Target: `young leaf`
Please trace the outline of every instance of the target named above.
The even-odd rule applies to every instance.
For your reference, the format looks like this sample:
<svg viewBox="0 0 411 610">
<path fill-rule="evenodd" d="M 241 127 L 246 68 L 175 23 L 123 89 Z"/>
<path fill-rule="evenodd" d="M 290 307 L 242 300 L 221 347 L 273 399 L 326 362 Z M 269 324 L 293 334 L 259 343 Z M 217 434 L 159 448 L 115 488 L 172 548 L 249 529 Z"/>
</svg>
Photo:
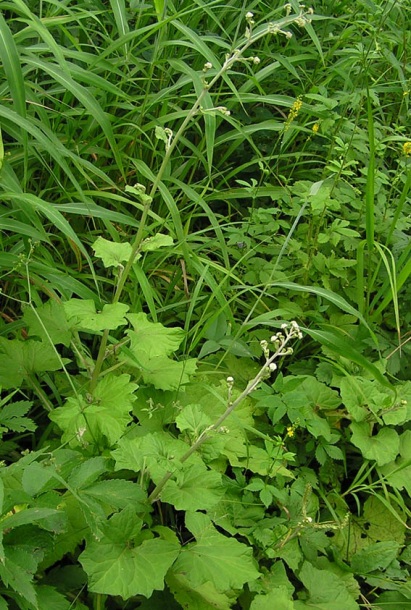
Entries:
<svg viewBox="0 0 411 610">
<path fill-rule="evenodd" d="M 109 304 L 104 305 L 102 312 L 96 312 L 95 304 L 93 300 L 85 300 L 73 298 L 64 303 L 64 308 L 70 323 L 80 330 L 95 332 L 106 330 L 114 330 L 120 326 L 128 323 L 124 317 L 130 306 L 121 303 Z"/>
<path fill-rule="evenodd" d="M 161 248 L 173 245 L 173 240 L 170 236 L 159 233 L 144 240 L 141 245 L 141 251 L 155 251 Z"/>
<path fill-rule="evenodd" d="M 129 261 L 132 251 L 132 247 L 128 242 L 122 243 L 111 242 L 102 237 L 98 237 L 96 241 L 93 243 L 92 247 L 96 256 L 102 259 L 103 263 L 106 268 L 113 266 L 118 268 L 124 262 Z"/>
<path fill-rule="evenodd" d="M 193 589 L 205 584 L 210 581 L 217 591 L 224 593 L 233 588 L 241 589 L 246 582 L 252 581 L 260 576 L 252 557 L 252 548 L 245 545 L 232 538 L 227 537 L 217 532 L 208 516 L 202 513 L 186 513 L 186 526 L 196 539 L 196 542 L 187 544 L 182 550 L 173 568 L 173 572 L 177 577 L 181 574 L 185 576 Z"/>
<path fill-rule="evenodd" d="M 110 595 L 119 595 L 125 600 L 136 595 L 143 595 L 148 598 L 154 590 L 164 590 L 164 577 L 178 555 L 180 550 L 176 543 L 159 539 L 149 539 L 137 544 L 137 538 L 143 523 L 136 517 L 132 507 L 128 507 L 111 518 L 104 529 L 104 536 L 98 541 L 92 540 L 88 544 L 85 551 L 78 557 L 89 578 L 89 591 Z"/>
</svg>

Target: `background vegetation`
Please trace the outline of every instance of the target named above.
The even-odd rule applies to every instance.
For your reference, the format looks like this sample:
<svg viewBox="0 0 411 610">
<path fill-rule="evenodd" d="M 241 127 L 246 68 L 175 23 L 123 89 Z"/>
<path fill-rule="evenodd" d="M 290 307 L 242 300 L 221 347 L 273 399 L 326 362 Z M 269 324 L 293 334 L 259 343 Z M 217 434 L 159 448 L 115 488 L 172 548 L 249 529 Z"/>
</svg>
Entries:
<svg viewBox="0 0 411 610">
<path fill-rule="evenodd" d="M 409 122 L 411 9 L 407 0 L 316 0 L 309 4 L 233 0 L 0 0 L 1 195 L 0 444 L 0 610 L 169 609 L 211 610 L 410 609 L 411 420 L 410 303 L 411 242 L 410 237 L 411 134 Z"/>
</svg>

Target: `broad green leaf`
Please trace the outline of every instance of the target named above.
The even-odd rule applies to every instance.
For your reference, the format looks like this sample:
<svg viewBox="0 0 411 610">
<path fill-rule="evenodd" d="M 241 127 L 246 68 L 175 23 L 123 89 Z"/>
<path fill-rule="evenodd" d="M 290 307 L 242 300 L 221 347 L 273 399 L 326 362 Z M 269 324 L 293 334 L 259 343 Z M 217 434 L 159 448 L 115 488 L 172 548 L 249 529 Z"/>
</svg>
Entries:
<svg viewBox="0 0 411 610">
<path fill-rule="evenodd" d="M 335 574 L 329 571 L 316 569 L 309 562 L 305 561 L 299 573 L 299 578 L 302 582 L 309 593 L 309 598 L 308 602 L 294 602 L 294 606 L 295 610 L 300 610 L 307 608 L 318 610 L 359 610 L 359 606 L 350 594 L 341 579 Z"/>
<path fill-rule="evenodd" d="M 202 464 L 193 464 L 181 471 L 176 473 L 174 480 L 169 480 L 162 492 L 160 498 L 163 502 L 167 502 L 171 504 L 178 510 L 187 510 L 191 511 L 202 510 L 208 510 L 215 506 L 221 499 L 224 493 L 224 489 L 222 482 L 221 475 L 215 471 L 209 470 Z"/>
<path fill-rule="evenodd" d="M 208 582 L 193 588 L 190 584 L 189 580 L 182 574 L 176 575 L 170 572 L 166 577 L 166 581 L 175 598 L 181 605 L 181 607 L 191 610 L 229 610 L 232 606 L 232 600 L 226 595 L 217 591 L 211 582 Z"/>
<path fill-rule="evenodd" d="M 131 340 L 129 348 L 122 350 L 121 356 L 128 365 L 139 368 L 145 382 L 161 390 L 176 390 L 189 381 L 196 368 L 196 360 L 192 359 L 177 362 L 168 358 L 179 346 L 185 334 L 181 328 L 166 328 L 162 324 L 149 322 L 145 313 L 127 315 L 127 317 L 135 330 L 126 331 Z"/>
<path fill-rule="evenodd" d="M 14 340 L 10 340 L 0 337 L 0 386 L 4 389 L 16 388 L 21 386 L 25 378 L 34 373 L 59 370 L 62 366 L 62 362 L 52 347 L 48 344 L 38 341 L 30 340 L 24 341 Z M 13 362 L 13 366 L 9 365 Z"/>
<path fill-rule="evenodd" d="M 378 466 L 382 466 L 394 460 L 398 456 L 400 445 L 400 439 L 397 432 L 391 428 L 385 427 L 379 430 L 377 434 L 371 435 L 371 429 L 369 424 L 365 422 L 358 423 L 354 421 L 351 425 L 352 436 L 350 441 L 360 449 L 364 458 L 371 460 L 375 460 Z"/>
<path fill-rule="evenodd" d="M 110 471 L 108 463 L 110 459 L 109 457 L 97 456 L 83 461 L 77 466 L 72 469 L 68 478 L 68 482 L 71 489 L 80 490 L 81 488 L 85 488 L 96 482 L 100 476 Z"/>
<path fill-rule="evenodd" d="M 344 405 L 355 420 L 359 422 L 364 420 L 372 412 L 380 413 L 384 409 L 389 409 L 392 405 L 394 396 L 392 391 L 373 380 L 369 380 L 358 376 L 350 376 L 342 379 L 340 383 L 341 395 Z"/>
<path fill-rule="evenodd" d="M 93 484 L 82 491 L 82 496 L 86 498 L 90 497 L 99 501 L 103 504 L 115 509 L 122 509 L 131 504 L 136 512 L 146 512 L 148 507 L 147 502 L 147 495 L 139 485 L 131 481 L 123 480 L 104 480 Z"/>
<path fill-rule="evenodd" d="M 25 307 L 23 318 L 28 326 L 30 331 L 30 335 L 39 337 L 44 343 L 51 342 L 54 344 L 62 344 L 67 347 L 70 345 L 72 334 L 68 323 L 63 305 L 53 300 L 50 300 L 34 310 L 30 307 Z"/>
<path fill-rule="evenodd" d="M 130 259 L 132 252 L 132 248 L 129 242 L 118 243 L 107 240 L 102 237 L 98 237 L 96 241 L 93 243 L 92 247 L 95 254 L 98 258 L 102 259 L 103 263 L 106 268 L 113 266 L 118 267 Z"/>
<path fill-rule="evenodd" d="M 49 586 L 40 585 L 36 587 L 36 591 L 38 603 L 38 610 L 73 610 L 72 603 L 65 597 L 55 589 Z"/>
<path fill-rule="evenodd" d="M 186 528 L 196 537 L 196 542 L 187 544 L 182 550 L 173 568 L 173 572 L 176 576 L 183 575 L 194 589 L 210 581 L 218 592 L 226 592 L 233 588 L 241 589 L 246 582 L 252 581 L 260 576 L 252 556 L 252 548 L 239 542 L 233 538 L 229 538 L 217 532 L 208 516 L 202 513 L 186 513 Z"/>
<path fill-rule="evenodd" d="M 384 610 L 410 610 L 410 602 L 409 595 L 404 595 L 397 591 L 385 591 L 375 599 L 375 606 Z"/>
<path fill-rule="evenodd" d="M 351 560 L 351 567 L 356 574 L 366 574 L 378 570 L 387 568 L 391 562 L 395 560 L 399 552 L 400 546 L 398 542 L 394 541 L 383 541 L 381 542 L 376 542 L 354 554 Z"/>
<path fill-rule="evenodd" d="M 86 445 L 90 443 L 99 443 L 104 436 L 112 446 L 122 436 L 131 419 L 130 413 L 134 399 L 133 393 L 139 387 L 130 381 L 130 376 L 125 374 L 117 376 L 113 374 L 107 374 L 99 381 L 92 397 L 87 398 L 80 396 L 68 398 L 65 405 L 54 410 L 50 415 L 50 419 L 56 423 L 63 431 L 62 440 L 71 446 Z"/>
<path fill-rule="evenodd" d="M 131 439 L 124 438 L 119 441 L 118 448 L 113 451 L 112 455 L 116 462 L 115 470 L 127 469 L 137 472 L 148 470 L 154 482 L 158 483 L 167 472 L 176 472 L 188 467 L 194 461 L 198 461 L 201 459 L 194 454 L 183 465 L 179 460 L 187 452 L 189 447 L 183 442 L 174 438 L 165 431 L 147 434 L 144 436 Z"/>
<path fill-rule="evenodd" d="M 293 601 L 290 598 L 289 592 L 286 587 L 282 586 L 274 589 L 264 595 L 257 595 L 251 604 L 250 610 L 294 610 L 295 608 Z"/>
<path fill-rule="evenodd" d="M 399 457 L 395 460 L 385 465 L 381 468 L 381 473 L 386 479 L 389 484 L 400 490 L 405 489 L 411 497 L 411 430 L 406 430 L 400 437 Z"/>
<path fill-rule="evenodd" d="M 119 595 L 125 600 L 136 595 L 143 595 L 148 598 L 154 590 L 163 590 L 165 575 L 177 557 L 180 549 L 175 543 L 159 539 L 153 539 L 145 540 L 139 545 L 137 538 L 143 523 L 135 516 L 133 509 L 129 507 L 111 518 L 104 529 L 104 536 L 99 540 L 89 542 L 84 552 L 78 557 L 89 578 L 89 591 L 110 595 Z"/>
<path fill-rule="evenodd" d="M 166 357 L 156 357 L 144 362 L 145 369 L 142 372 L 142 376 L 145 382 L 151 384 L 156 388 L 163 391 L 172 390 L 177 390 L 183 385 L 189 383 L 191 376 L 195 373 L 197 365 L 196 359 L 189 359 L 177 362 Z"/>
<path fill-rule="evenodd" d="M 127 324 L 125 316 L 130 306 L 121 303 L 109 304 L 104 305 L 102 312 L 96 312 L 95 304 L 93 300 L 86 300 L 74 298 L 64 302 L 64 308 L 69 321 L 72 324 L 80 330 L 95 332 L 106 330 L 114 330 L 123 325 Z"/>
<path fill-rule="evenodd" d="M 180 431 L 188 431 L 192 436 L 196 438 L 208 427 L 214 422 L 205 414 L 199 405 L 188 405 L 187 407 L 183 408 L 179 415 L 175 418 L 176 424 Z"/>
<path fill-rule="evenodd" d="M 346 531 L 336 531 L 333 539 L 333 543 L 338 549 L 341 555 L 350 559 L 354 554 L 376 542 L 384 541 L 397 542 L 400 546 L 404 543 L 406 528 L 405 521 L 406 517 L 397 507 L 394 512 L 376 496 L 371 496 L 365 501 L 363 509 L 363 516 L 351 520 L 348 536 Z"/>
<path fill-rule="evenodd" d="M 49 508 L 26 508 L 20 511 L 15 512 L 4 518 L 0 521 L 0 528 L 3 530 L 9 530 L 24 525 L 34 523 L 39 523 L 42 528 L 56 533 L 64 529 L 66 521 L 64 512 Z"/>
<path fill-rule="evenodd" d="M 154 251 L 158 250 L 163 247 L 167 247 L 173 245 L 173 240 L 171 236 L 159 233 L 144 240 L 141 245 L 141 251 L 145 252 L 146 251 Z"/>
<path fill-rule="evenodd" d="M 127 332 L 131 340 L 130 348 L 138 360 L 146 360 L 161 356 L 168 356 L 177 350 L 184 338 L 185 334 L 184 330 L 177 328 L 167 328 L 159 323 L 153 323 L 149 321 L 146 314 L 142 313 L 128 314 L 127 317 L 134 329 Z"/>
<path fill-rule="evenodd" d="M 5 599 L 1 596 L 0 597 L 0 610 L 7 610 L 9 607 Z"/>
</svg>

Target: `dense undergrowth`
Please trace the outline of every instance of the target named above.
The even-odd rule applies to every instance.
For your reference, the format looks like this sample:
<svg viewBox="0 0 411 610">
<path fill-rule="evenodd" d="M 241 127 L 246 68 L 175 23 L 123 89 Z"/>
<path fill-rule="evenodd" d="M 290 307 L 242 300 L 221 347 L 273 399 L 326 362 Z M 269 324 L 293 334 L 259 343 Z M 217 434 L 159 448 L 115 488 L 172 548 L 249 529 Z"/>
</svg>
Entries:
<svg viewBox="0 0 411 610">
<path fill-rule="evenodd" d="M 0 0 L 1 195 L 0 444 L 0 610 L 169 609 L 211 610 L 400 609 L 411 608 L 411 441 L 410 242 L 411 126 L 409 122 L 411 9 L 407 0 L 315 1 L 310 5 L 234 0 Z"/>
</svg>

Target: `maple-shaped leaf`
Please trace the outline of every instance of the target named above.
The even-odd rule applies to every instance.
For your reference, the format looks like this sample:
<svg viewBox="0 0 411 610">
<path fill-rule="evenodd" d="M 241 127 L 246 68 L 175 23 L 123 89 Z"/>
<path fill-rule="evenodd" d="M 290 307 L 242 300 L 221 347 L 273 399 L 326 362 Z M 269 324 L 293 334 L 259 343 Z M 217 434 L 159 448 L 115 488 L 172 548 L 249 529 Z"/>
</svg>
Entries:
<svg viewBox="0 0 411 610">
<path fill-rule="evenodd" d="M 46 343 L 51 341 L 54 345 L 61 344 L 67 347 L 70 345 L 72 334 L 70 326 L 67 320 L 65 310 L 63 304 L 50 299 L 48 302 L 35 309 L 27 306 L 24 311 L 23 318 L 29 329 L 29 335 L 38 337 Z"/>
<path fill-rule="evenodd" d="M 74 446 L 97 443 L 104 437 L 108 440 L 109 445 L 113 445 L 123 434 L 131 419 L 130 413 L 134 399 L 133 393 L 139 387 L 130 381 L 130 376 L 126 374 L 119 375 L 107 374 L 98 383 L 92 397 L 86 398 L 80 395 L 68 398 L 65 405 L 54 410 L 50 415 L 50 419 L 56 423 L 63 431 L 62 441 Z"/>
<path fill-rule="evenodd" d="M 137 518 L 132 507 L 127 507 L 120 513 L 114 515 L 109 521 L 104 529 L 104 535 L 97 541 L 93 540 L 89 542 L 85 551 L 80 555 L 79 560 L 89 578 L 89 590 L 93 592 L 110 595 L 120 595 L 124 600 L 137 595 L 150 597 L 154 590 L 163 590 L 165 575 L 179 554 L 180 548 L 176 541 L 159 539 L 147 539 L 140 543 L 138 538 L 143 522 Z"/>
<path fill-rule="evenodd" d="M 221 499 L 225 492 L 222 482 L 221 475 L 215 471 L 209 470 L 201 463 L 191 465 L 176 473 L 173 479 L 169 480 L 161 493 L 160 498 L 162 501 L 171 504 L 178 510 L 188 510 L 192 511 L 201 510 L 207 510 L 213 508 Z"/>
<path fill-rule="evenodd" d="M 132 252 L 132 248 L 129 242 L 120 243 L 112 242 L 102 237 L 98 237 L 92 246 L 93 249 L 96 256 L 102 260 L 105 267 L 107 268 L 113 266 L 117 267 L 129 260 Z"/>
<path fill-rule="evenodd" d="M 199 587 L 207 582 L 211 582 L 217 591 L 223 593 L 232 589 L 242 589 L 245 583 L 256 579 L 260 576 L 252 556 L 252 548 L 239 542 L 233 538 L 229 538 L 217 532 L 210 519 L 206 514 L 196 512 L 186 514 L 186 528 L 196 537 L 196 542 L 187 544 L 182 550 L 173 568 L 173 573 L 177 576 L 181 574 L 185 576 L 193 588 Z"/>
<path fill-rule="evenodd" d="M 210 581 L 193 589 L 190 585 L 189 581 L 182 574 L 176 575 L 170 572 L 166 578 L 167 585 L 172 592 L 176 600 L 180 603 L 183 608 L 188 608 L 191 610 L 229 610 L 232 606 L 233 600 L 227 595 L 217 591 Z"/>
<path fill-rule="evenodd" d="M 25 341 L 15 340 L 9 340 L 0 336 L 0 386 L 4 389 L 16 388 L 21 386 L 25 378 L 34 373 L 39 373 L 47 371 L 54 371 L 62 368 L 63 362 L 50 344 L 41 341 L 29 340 Z"/>
<path fill-rule="evenodd" d="M 161 248 L 173 245 L 173 240 L 171 236 L 160 233 L 155 235 L 144 240 L 141 245 L 141 251 L 155 251 Z"/>
<path fill-rule="evenodd" d="M 185 334 L 183 329 L 174 327 L 168 328 L 159 323 L 154 323 L 149 321 L 146 314 L 142 313 L 128 314 L 127 317 L 134 329 L 127 332 L 131 340 L 130 349 L 139 360 L 140 356 L 145 360 L 160 356 L 168 356 L 176 351 L 184 338 Z"/>
<path fill-rule="evenodd" d="M 294 601 L 294 606 L 296 610 L 302 610 L 303 608 L 321 610 L 359 610 L 359 606 L 347 589 L 344 582 L 338 575 L 326 570 L 320 570 L 315 568 L 307 561 L 305 561 L 299 573 L 299 578 L 302 582 L 309 593 L 309 598 L 307 602 Z"/>
<path fill-rule="evenodd" d="M 104 305 L 101 312 L 96 312 L 95 302 L 91 299 L 86 300 L 73 298 L 64 303 L 64 308 L 69 321 L 73 325 L 80 330 L 84 330 L 94 332 L 117 329 L 119 326 L 127 324 L 125 316 L 130 306 L 121 303 L 109 304 Z"/>
<path fill-rule="evenodd" d="M 157 357 L 143 362 L 144 368 L 142 375 L 144 382 L 152 385 L 156 388 L 164 391 L 171 390 L 177 390 L 182 386 L 189 383 L 191 376 L 195 373 L 197 365 L 196 359 L 189 359 L 177 362 L 166 357 Z"/>
<path fill-rule="evenodd" d="M 191 456 L 184 465 L 180 462 L 180 458 L 187 452 L 188 446 L 184 442 L 174 438 L 166 432 L 162 431 L 148 434 L 132 439 L 125 438 L 120 440 L 118 444 L 118 448 L 111 453 L 116 462 L 115 470 L 125 469 L 137 472 L 148 470 L 154 482 L 158 483 L 167 472 L 172 472 L 182 470 L 195 461 L 201 461 L 199 457 L 195 455 Z"/>
</svg>

